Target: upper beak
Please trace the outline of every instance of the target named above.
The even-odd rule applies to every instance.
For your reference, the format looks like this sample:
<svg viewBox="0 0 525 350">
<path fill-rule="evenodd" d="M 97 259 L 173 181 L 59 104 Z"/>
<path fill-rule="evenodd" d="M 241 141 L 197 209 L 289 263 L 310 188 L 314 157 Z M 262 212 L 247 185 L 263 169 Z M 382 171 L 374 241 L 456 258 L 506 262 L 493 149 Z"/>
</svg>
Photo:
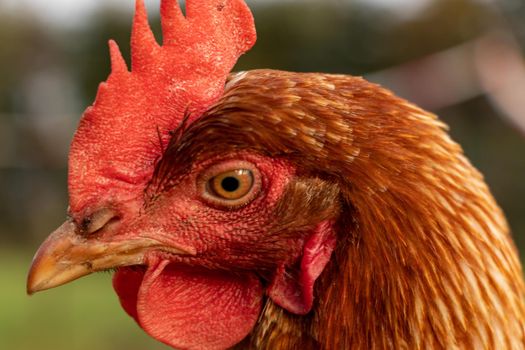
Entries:
<svg viewBox="0 0 525 350">
<path fill-rule="evenodd" d="M 145 264 L 145 252 L 157 249 L 176 254 L 193 255 L 193 252 L 167 246 L 155 240 L 148 238 L 140 238 L 118 242 L 106 242 L 91 238 L 87 238 L 79 234 L 73 221 L 66 221 L 45 240 L 38 250 L 33 260 L 27 279 L 27 293 L 32 294 L 36 292 L 56 287 L 94 272 L 117 267 Z"/>
</svg>

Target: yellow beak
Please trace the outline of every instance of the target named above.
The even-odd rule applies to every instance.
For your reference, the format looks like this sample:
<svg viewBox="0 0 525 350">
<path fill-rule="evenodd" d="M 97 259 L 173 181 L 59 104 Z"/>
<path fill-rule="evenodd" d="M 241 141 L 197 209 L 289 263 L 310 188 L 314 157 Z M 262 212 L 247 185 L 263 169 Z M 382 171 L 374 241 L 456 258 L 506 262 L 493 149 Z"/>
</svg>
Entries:
<svg viewBox="0 0 525 350">
<path fill-rule="evenodd" d="M 70 221 L 66 221 L 45 240 L 38 250 L 33 260 L 27 279 L 27 293 L 31 294 L 59 286 L 91 273 L 117 267 L 136 265 L 141 265 L 145 263 L 145 252 L 152 250 L 160 250 L 179 255 L 193 255 L 194 253 L 175 248 L 169 247 L 153 239 L 147 238 L 140 238 L 118 242 L 109 242 L 85 237 L 79 234 L 74 223 Z"/>
</svg>

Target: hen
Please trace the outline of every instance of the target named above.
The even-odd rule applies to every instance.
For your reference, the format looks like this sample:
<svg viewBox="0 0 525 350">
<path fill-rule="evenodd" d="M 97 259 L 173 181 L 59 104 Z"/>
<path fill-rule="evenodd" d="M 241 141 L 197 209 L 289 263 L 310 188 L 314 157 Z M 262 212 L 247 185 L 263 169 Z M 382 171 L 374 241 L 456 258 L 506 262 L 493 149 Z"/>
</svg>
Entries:
<svg viewBox="0 0 525 350">
<path fill-rule="evenodd" d="M 157 44 L 150 29 L 142 0 L 138 0 L 132 34 L 132 63 L 130 72 L 115 43 L 110 41 L 112 73 L 100 86 L 95 103 L 83 115 L 71 146 L 69 162 L 69 219 L 42 244 L 34 259 L 28 279 L 28 293 L 49 289 L 98 270 L 117 269 L 112 283 L 126 312 L 151 336 L 174 347 L 184 349 L 222 349 L 230 347 L 264 349 L 523 349 L 525 345 L 525 313 L 523 273 L 503 216 L 481 177 L 446 133 L 446 127 L 435 116 L 362 79 L 345 75 L 303 74 L 262 69 L 228 75 L 238 57 L 256 42 L 252 15 L 242 0 L 187 0 L 185 17 L 175 0 L 163 0 L 161 6 L 163 45 Z"/>
</svg>

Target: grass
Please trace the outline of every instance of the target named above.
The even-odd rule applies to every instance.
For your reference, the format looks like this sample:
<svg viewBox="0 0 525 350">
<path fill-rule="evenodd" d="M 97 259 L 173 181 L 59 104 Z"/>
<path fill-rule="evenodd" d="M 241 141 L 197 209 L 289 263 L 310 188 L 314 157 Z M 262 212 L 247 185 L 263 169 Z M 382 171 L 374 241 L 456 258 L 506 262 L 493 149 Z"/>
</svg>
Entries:
<svg viewBox="0 0 525 350">
<path fill-rule="evenodd" d="M 111 274 L 101 273 L 88 276 L 59 288 L 39 293 L 31 297 L 25 294 L 25 281 L 31 258 L 29 253 L 3 248 L 0 251 L 0 349 L 79 350 L 91 350 L 95 348 L 99 350 L 125 349 L 130 350 L 165 350 L 170 348 L 148 337 L 122 309 L 111 286 Z"/>
</svg>

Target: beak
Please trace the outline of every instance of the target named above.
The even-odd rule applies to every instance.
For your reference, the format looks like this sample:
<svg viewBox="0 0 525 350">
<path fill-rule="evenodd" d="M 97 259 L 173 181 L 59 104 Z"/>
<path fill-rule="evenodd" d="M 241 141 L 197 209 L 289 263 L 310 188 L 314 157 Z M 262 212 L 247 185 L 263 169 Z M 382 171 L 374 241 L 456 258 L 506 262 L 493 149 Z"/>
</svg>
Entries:
<svg viewBox="0 0 525 350">
<path fill-rule="evenodd" d="M 87 238 L 79 234 L 74 223 L 70 221 L 66 221 L 45 240 L 38 250 L 33 260 L 27 279 L 27 293 L 30 295 L 37 292 L 59 286 L 94 272 L 124 266 L 145 264 L 145 253 L 152 250 L 160 250 L 179 255 L 194 255 L 194 252 L 176 248 L 168 247 L 160 242 L 149 238 L 140 238 L 119 242 L 105 242 L 92 238 Z"/>
</svg>

